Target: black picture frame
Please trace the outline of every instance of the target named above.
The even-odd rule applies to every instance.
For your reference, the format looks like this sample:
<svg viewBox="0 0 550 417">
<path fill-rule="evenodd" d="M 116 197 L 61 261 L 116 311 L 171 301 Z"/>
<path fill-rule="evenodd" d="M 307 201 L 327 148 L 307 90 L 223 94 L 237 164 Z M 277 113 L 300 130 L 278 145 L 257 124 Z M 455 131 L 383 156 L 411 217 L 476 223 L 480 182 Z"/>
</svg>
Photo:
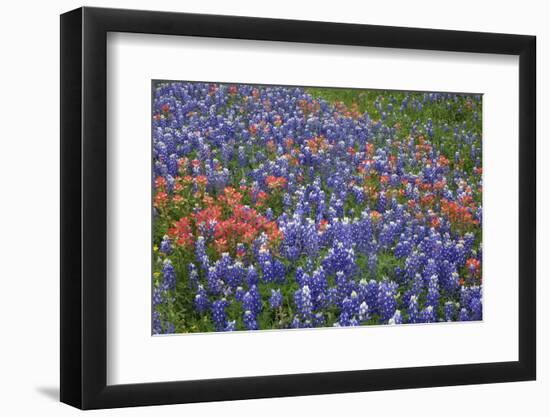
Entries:
<svg viewBox="0 0 550 417">
<path fill-rule="evenodd" d="M 82 409 L 89 409 L 319 394 L 534 380 L 536 376 L 536 163 L 536 38 L 532 36 L 288 20 L 83 7 L 61 15 L 61 339 L 61 401 Z M 329 44 L 515 55 L 519 57 L 519 294 L 519 361 L 505 362 L 265 376 L 107 386 L 107 261 L 107 109 L 106 41 L 108 32 L 121 32 Z"/>
</svg>

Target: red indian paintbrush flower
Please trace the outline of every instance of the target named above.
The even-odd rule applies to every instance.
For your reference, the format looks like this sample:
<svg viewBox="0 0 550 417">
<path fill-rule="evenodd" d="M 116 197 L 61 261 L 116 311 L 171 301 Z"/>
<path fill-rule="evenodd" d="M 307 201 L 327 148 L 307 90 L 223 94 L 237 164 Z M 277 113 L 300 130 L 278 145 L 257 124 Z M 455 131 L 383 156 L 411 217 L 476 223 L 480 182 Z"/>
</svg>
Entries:
<svg viewBox="0 0 550 417">
<path fill-rule="evenodd" d="M 480 271 L 480 267 L 481 267 L 480 261 L 474 258 L 471 258 L 466 261 L 466 266 L 469 272 L 474 276 L 478 276 Z"/>
<path fill-rule="evenodd" d="M 190 219 L 187 217 L 182 217 L 175 223 L 173 227 L 168 230 L 168 235 L 175 240 L 178 245 L 184 246 L 188 246 L 193 244 L 193 236 Z"/>
<path fill-rule="evenodd" d="M 268 188 L 273 189 L 281 189 L 285 187 L 287 183 L 287 179 L 283 177 L 267 176 L 265 181 Z"/>
</svg>

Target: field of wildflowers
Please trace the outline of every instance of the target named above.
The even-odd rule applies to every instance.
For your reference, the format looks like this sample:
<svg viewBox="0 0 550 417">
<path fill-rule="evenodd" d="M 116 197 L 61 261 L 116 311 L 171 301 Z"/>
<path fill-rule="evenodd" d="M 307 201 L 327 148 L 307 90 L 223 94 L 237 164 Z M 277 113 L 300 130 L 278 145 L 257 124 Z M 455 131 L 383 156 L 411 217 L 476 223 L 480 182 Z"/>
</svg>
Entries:
<svg viewBox="0 0 550 417">
<path fill-rule="evenodd" d="M 435 93 L 154 81 L 152 97 L 153 185 L 153 249 L 152 334 L 394 324 L 482 320 L 482 96 L 471 94 Z"/>
</svg>

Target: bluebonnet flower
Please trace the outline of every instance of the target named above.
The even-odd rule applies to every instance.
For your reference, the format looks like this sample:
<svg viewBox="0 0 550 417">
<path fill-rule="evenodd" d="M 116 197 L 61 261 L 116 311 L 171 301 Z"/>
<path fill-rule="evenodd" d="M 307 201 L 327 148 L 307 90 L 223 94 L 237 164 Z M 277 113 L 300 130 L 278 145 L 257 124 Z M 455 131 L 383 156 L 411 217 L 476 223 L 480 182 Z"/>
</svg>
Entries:
<svg viewBox="0 0 550 417">
<path fill-rule="evenodd" d="M 163 267 L 162 271 L 163 275 L 163 283 L 162 285 L 165 290 L 174 290 L 176 287 L 176 275 L 174 267 L 170 259 L 165 259 L 163 263 Z"/>
<path fill-rule="evenodd" d="M 343 272 L 347 277 L 354 273 L 356 269 L 355 256 L 354 250 L 350 247 L 346 247 L 344 243 L 338 240 L 333 247 L 329 251 L 322 263 L 323 268 L 329 273 Z"/>
<path fill-rule="evenodd" d="M 229 304 L 226 299 L 221 299 L 213 302 L 212 305 L 212 320 L 214 324 L 216 331 L 222 331 L 226 328 L 227 324 L 226 315 L 226 311 L 225 311 Z"/>
<path fill-rule="evenodd" d="M 392 324 L 394 325 L 403 323 L 401 314 L 400 310 L 396 310 L 393 316 L 389 319 L 388 324 Z"/>
<path fill-rule="evenodd" d="M 159 312 L 155 310 L 153 310 L 152 319 L 152 332 L 154 335 L 161 334 L 163 330 L 162 327 L 161 320 L 161 316 Z"/>
<path fill-rule="evenodd" d="M 368 268 L 371 274 L 374 275 L 376 274 L 377 270 L 378 262 L 378 258 L 376 253 L 375 252 L 371 252 L 368 257 Z"/>
<path fill-rule="evenodd" d="M 206 244 L 205 240 L 203 236 L 199 236 L 196 241 L 195 248 L 195 254 L 196 258 L 203 270 L 208 270 L 210 265 L 207 253 L 206 252 Z"/>
<path fill-rule="evenodd" d="M 262 311 L 262 303 L 261 296 L 256 286 L 254 285 L 244 294 L 242 304 L 243 302 L 243 310 L 252 312 L 251 313 L 255 316 Z"/>
<path fill-rule="evenodd" d="M 171 334 L 175 333 L 175 325 L 172 323 L 168 322 L 164 324 L 164 328 L 162 332 L 164 334 Z"/>
<path fill-rule="evenodd" d="M 371 314 L 378 314 L 378 307 L 379 285 L 377 281 L 371 279 L 368 283 L 366 289 L 365 300 L 369 308 Z"/>
<path fill-rule="evenodd" d="M 414 277 L 412 281 L 410 289 L 407 290 L 404 295 L 403 299 L 405 300 L 409 300 L 412 295 L 418 297 L 422 291 L 424 287 L 424 281 L 421 275 L 417 273 Z"/>
<path fill-rule="evenodd" d="M 435 309 L 438 305 L 440 296 L 439 291 L 438 277 L 436 275 L 432 275 L 429 280 L 427 297 L 426 304 L 427 305 L 431 306 Z"/>
<path fill-rule="evenodd" d="M 422 263 L 422 259 L 420 255 L 417 251 L 413 251 L 406 259 L 405 266 L 406 275 L 409 279 L 414 277 L 418 272 L 421 267 Z"/>
<path fill-rule="evenodd" d="M 172 177 L 172 179 L 177 176 L 178 172 L 178 170 L 177 155 L 173 154 L 171 154 L 168 159 L 167 164 L 167 166 L 168 176 Z M 169 184 L 174 182 L 173 181 L 169 181 Z"/>
<path fill-rule="evenodd" d="M 195 298 L 194 303 L 195 301 L 195 306 L 198 312 L 202 314 L 208 310 L 210 306 L 210 302 L 207 293 L 203 287 L 199 284 Z"/>
<path fill-rule="evenodd" d="M 395 282 L 384 280 L 379 284 L 378 302 L 380 318 L 382 322 L 387 323 L 390 318 L 394 315 L 397 305 L 396 297 L 397 285 Z"/>
<path fill-rule="evenodd" d="M 162 240 L 159 249 L 160 252 L 166 255 L 169 255 L 172 251 L 172 246 L 170 238 L 166 235 L 165 235 Z"/>
<path fill-rule="evenodd" d="M 464 285 L 461 289 L 460 296 L 461 314 L 462 316 L 462 308 L 466 310 L 464 317 L 468 317 L 469 320 L 482 320 L 482 291 L 480 286 L 464 287 Z M 461 317 L 460 321 L 464 321 Z"/>
<path fill-rule="evenodd" d="M 431 323 L 436 321 L 436 314 L 434 308 L 431 306 L 426 306 L 420 313 L 420 321 L 423 323 Z"/>
<path fill-rule="evenodd" d="M 383 213 L 386 209 L 387 201 L 385 192 L 380 192 L 378 201 L 377 210 L 379 213 Z"/>
<path fill-rule="evenodd" d="M 327 293 L 327 304 L 331 306 L 337 306 L 339 302 L 338 289 L 335 287 L 329 287 Z"/>
<path fill-rule="evenodd" d="M 274 266 L 274 261 L 269 251 L 264 249 L 259 251 L 258 260 L 261 267 L 262 273 L 262 278 L 264 282 L 269 283 L 275 281 L 276 277 L 276 272 Z"/>
<path fill-rule="evenodd" d="M 273 273 L 275 282 L 280 283 L 285 283 L 286 268 L 283 262 L 282 262 L 278 259 L 274 259 L 273 263 L 272 268 Z"/>
<path fill-rule="evenodd" d="M 246 292 L 245 291 L 242 286 L 238 286 L 235 290 L 235 299 L 240 302 L 243 302 L 243 299 Z"/>
<path fill-rule="evenodd" d="M 440 280 L 443 281 L 443 286 L 444 290 L 450 293 L 454 293 L 460 287 L 459 280 L 459 275 L 454 264 L 450 264 L 446 259 L 440 267 L 441 271 Z"/>
<path fill-rule="evenodd" d="M 355 291 L 352 291 L 349 297 L 345 297 L 342 302 L 342 307 L 341 309 L 342 313 L 346 313 L 350 319 L 354 317 L 359 313 L 359 307 L 360 307 L 358 295 Z"/>
<path fill-rule="evenodd" d="M 321 327 L 326 325 L 326 320 L 324 314 L 321 312 L 316 312 L 313 318 L 313 326 L 316 327 Z"/>
<path fill-rule="evenodd" d="M 471 320 L 481 320 L 482 318 L 482 307 L 481 294 L 481 290 L 476 290 L 472 296 L 470 300 L 470 304 L 469 305 L 471 313 Z"/>
<path fill-rule="evenodd" d="M 343 271 L 337 271 L 335 280 L 338 293 L 338 301 L 342 301 L 347 295 L 350 291 L 351 287 L 351 283 L 346 276 Z"/>
<path fill-rule="evenodd" d="M 304 245 L 306 254 L 311 258 L 316 257 L 319 251 L 319 237 L 316 228 L 315 222 L 311 219 L 307 219 L 306 223 L 303 227 Z"/>
<path fill-rule="evenodd" d="M 237 261 L 232 264 L 228 265 L 225 272 L 226 282 L 233 288 L 235 288 L 242 284 L 244 279 L 246 275 L 246 271 L 241 261 Z"/>
<path fill-rule="evenodd" d="M 370 319 L 369 308 L 366 302 L 364 301 L 360 304 L 359 308 L 359 312 L 358 317 L 361 322 L 366 321 L 367 321 Z"/>
<path fill-rule="evenodd" d="M 311 296 L 311 292 L 308 286 L 306 285 L 297 290 L 294 295 L 294 299 L 297 310 L 302 321 L 307 323 L 311 322 L 312 318 L 313 310 L 312 312 L 313 306 Z"/>
<path fill-rule="evenodd" d="M 417 323 L 421 321 L 418 304 L 417 297 L 414 295 L 412 295 L 409 300 L 408 307 L 407 311 L 409 319 L 407 320 L 411 323 Z"/>
<path fill-rule="evenodd" d="M 192 289 L 196 289 L 199 284 L 199 275 L 196 267 L 194 263 L 190 263 L 189 262 L 188 267 L 189 287 Z"/>
<path fill-rule="evenodd" d="M 411 241 L 406 239 L 406 238 L 403 234 L 402 236 L 402 240 L 399 241 L 396 245 L 394 251 L 394 255 L 398 258 L 404 258 L 408 256 L 411 252 L 413 247 L 413 245 Z"/>
<path fill-rule="evenodd" d="M 257 285 L 259 280 L 258 274 L 256 270 L 253 265 L 250 265 L 247 270 L 246 276 L 245 278 L 246 284 L 250 287 L 254 286 L 252 285 Z"/>
<path fill-rule="evenodd" d="M 280 289 L 275 290 L 271 288 L 271 295 L 269 301 L 271 308 L 275 310 L 282 306 L 282 295 Z"/>
<path fill-rule="evenodd" d="M 445 321 L 453 321 L 454 317 L 456 313 L 456 305 L 455 303 L 451 301 L 447 301 L 444 306 L 445 317 Z"/>
<path fill-rule="evenodd" d="M 207 274 L 207 284 L 209 292 L 214 295 L 219 295 L 222 291 L 224 282 L 219 276 L 218 271 L 215 267 L 209 267 Z"/>
<path fill-rule="evenodd" d="M 346 311 L 341 311 L 337 322 L 335 322 L 334 326 L 341 327 L 346 327 L 351 326 L 355 323 Z"/>
<path fill-rule="evenodd" d="M 424 273 L 423 273 L 425 285 L 429 285 L 430 281 L 434 275 L 438 281 L 439 278 L 438 269 L 436 262 L 433 258 L 432 259 L 428 259 L 428 261 L 424 269 Z"/>
<path fill-rule="evenodd" d="M 472 232 L 467 232 L 464 236 L 464 245 L 465 251 L 467 255 L 465 256 L 467 257 L 470 255 L 474 245 L 475 240 L 475 236 Z"/>
<path fill-rule="evenodd" d="M 321 265 L 319 268 L 315 269 L 308 283 L 312 292 L 313 304 L 316 309 L 321 309 L 325 307 L 328 301 L 328 281 L 324 270 Z"/>
<path fill-rule="evenodd" d="M 243 321 L 245 326 L 247 330 L 258 330 L 258 325 L 256 317 L 250 310 L 246 310 L 243 315 Z"/>
<path fill-rule="evenodd" d="M 153 287 L 153 292 L 152 296 L 153 306 L 161 305 L 164 300 L 164 297 L 163 290 L 160 288 L 156 286 Z"/>
</svg>

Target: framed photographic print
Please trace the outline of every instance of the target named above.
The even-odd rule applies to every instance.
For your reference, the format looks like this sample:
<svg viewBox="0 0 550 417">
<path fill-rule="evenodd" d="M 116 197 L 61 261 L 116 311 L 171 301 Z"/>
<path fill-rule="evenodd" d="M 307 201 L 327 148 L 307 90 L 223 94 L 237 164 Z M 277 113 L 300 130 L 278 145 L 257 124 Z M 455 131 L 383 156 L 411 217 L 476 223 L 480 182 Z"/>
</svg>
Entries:
<svg viewBox="0 0 550 417">
<path fill-rule="evenodd" d="M 531 380 L 536 376 L 535 257 L 535 38 L 530 36 L 128 10 L 81 8 L 61 15 L 61 401 L 85 409 Z"/>
</svg>

